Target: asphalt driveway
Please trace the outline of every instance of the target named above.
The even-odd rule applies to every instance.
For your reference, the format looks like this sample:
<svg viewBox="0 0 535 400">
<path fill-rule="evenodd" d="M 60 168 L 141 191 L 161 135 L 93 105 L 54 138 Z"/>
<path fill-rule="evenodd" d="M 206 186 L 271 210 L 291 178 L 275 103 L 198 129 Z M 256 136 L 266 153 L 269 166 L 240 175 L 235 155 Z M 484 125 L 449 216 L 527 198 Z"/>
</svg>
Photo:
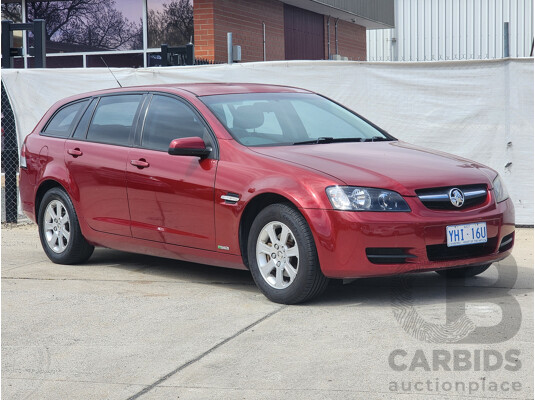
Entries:
<svg viewBox="0 0 535 400">
<path fill-rule="evenodd" d="M 66 266 L 52 264 L 42 251 L 35 225 L 1 228 L 2 398 L 9 399 L 367 399 L 492 398 L 523 399 L 533 398 L 533 229 L 518 229 L 514 254 L 479 277 L 451 283 L 431 272 L 394 277 L 361 279 L 345 285 L 333 284 L 321 298 L 300 306 L 283 306 L 269 302 L 256 288 L 249 273 L 98 248 L 86 265 Z"/>
</svg>

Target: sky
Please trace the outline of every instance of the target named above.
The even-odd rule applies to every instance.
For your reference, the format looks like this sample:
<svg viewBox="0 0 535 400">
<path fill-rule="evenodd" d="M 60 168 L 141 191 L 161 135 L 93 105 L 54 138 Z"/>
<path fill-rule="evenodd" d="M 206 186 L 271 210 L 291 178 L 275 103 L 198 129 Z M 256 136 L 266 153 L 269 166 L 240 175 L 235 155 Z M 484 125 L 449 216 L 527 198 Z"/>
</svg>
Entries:
<svg viewBox="0 0 535 400">
<path fill-rule="evenodd" d="M 132 22 L 137 22 L 140 17 L 141 17 L 143 8 L 142 4 L 142 0 L 115 0 L 118 8 L 123 14 L 127 18 Z M 163 9 L 163 4 L 169 4 L 172 0 L 147 0 L 147 5 L 149 9 L 155 9 L 159 11 Z M 190 3 L 193 3 L 193 0 L 190 0 Z"/>
</svg>

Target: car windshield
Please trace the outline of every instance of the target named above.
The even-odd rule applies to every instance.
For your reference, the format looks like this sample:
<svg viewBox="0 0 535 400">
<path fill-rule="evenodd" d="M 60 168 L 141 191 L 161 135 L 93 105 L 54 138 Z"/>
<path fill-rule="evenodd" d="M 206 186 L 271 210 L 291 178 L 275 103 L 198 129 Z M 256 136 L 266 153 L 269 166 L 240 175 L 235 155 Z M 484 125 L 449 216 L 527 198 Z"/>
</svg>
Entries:
<svg viewBox="0 0 535 400">
<path fill-rule="evenodd" d="M 395 140 L 394 138 L 383 132 L 347 109 L 321 96 L 310 93 L 248 93 L 238 94 L 204 96 L 199 98 L 204 102 L 238 142 L 246 146 L 269 146 L 314 144 L 340 142 L 378 141 Z"/>
</svg>

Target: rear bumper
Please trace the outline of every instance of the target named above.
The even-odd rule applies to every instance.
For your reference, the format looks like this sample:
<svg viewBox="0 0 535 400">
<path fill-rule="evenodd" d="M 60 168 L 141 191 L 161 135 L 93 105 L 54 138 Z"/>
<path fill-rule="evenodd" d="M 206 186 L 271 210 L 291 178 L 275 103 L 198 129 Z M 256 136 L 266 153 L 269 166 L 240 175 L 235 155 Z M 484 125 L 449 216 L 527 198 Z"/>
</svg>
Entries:
<svg viewBox="0 0 535 400">
<path fill-rule="evenodd" d="M 28 173 L 27 170 L 21 168 L 19 176 L 19 188 L 22 210 L 30 220 L 36 223 L 37 222 L 35 212 L 35 197 L 36 187 Z"/>
<path fill-rule="evenodd" d="M 338 278 L 351 278 L 388 275 L 410 272 L 434 270 L 453 267 L 487 264 L 505 258 L 510 254 L 514 243 L 514 208 L 510 199 L 498 204 L 489 204 L 483 208 L 463 212 L 430 210 L 418 203 L 416 199 L 407 199 L 413 211 L 409 213 L 348 212 L 331 210 L 302 210 L 310 225 L 315 239 L 322 271 L 327 277 Z M 446 244 L 446 226 L 470 223 L 487 222 L 488 242 L 482 245 L 471 245 L 448 248 Z"/>
</svg>

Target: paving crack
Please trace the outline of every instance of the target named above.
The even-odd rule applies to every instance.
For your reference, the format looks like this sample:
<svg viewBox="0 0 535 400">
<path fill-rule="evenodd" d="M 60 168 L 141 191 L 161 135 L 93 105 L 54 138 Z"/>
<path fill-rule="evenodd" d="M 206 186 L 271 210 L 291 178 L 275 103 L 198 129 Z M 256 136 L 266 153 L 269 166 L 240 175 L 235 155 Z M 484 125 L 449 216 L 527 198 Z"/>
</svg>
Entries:
<svg viewBox="0 0 535 400">
<path fill-rule="evenodd" d="M 219 348 L 264 321 L 286 308 L 288 306 L 283 306 L 271 312 L 230 336 L 220 342 L 195 358 L 181 365 L 172 371 L 157 380 L 126 400 L 134 400 L 139 398 L 176 374 L 189 366 L 199 361 Z"/>
</svg>

